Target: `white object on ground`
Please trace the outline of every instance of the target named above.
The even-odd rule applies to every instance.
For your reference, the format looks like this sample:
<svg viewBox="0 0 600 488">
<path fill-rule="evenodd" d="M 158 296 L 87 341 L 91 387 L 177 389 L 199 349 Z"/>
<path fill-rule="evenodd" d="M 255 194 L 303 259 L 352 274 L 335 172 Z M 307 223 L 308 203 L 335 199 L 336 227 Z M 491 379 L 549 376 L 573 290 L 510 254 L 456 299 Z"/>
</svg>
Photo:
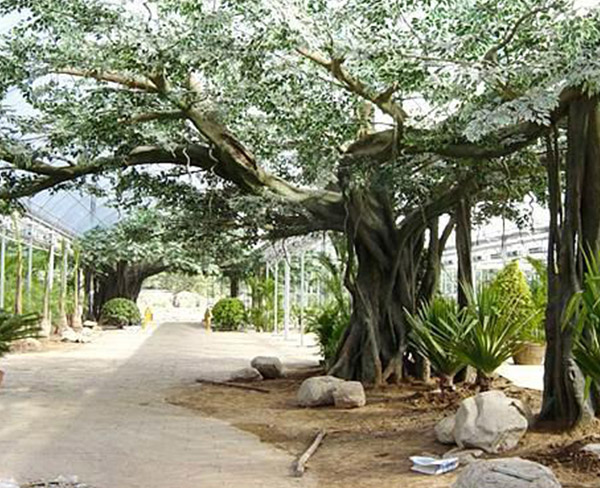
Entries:
<svg viewBox="0 0 600 488">
<path fill-rule="evenodd" d="M 459 461 L 457 457 L 443 459 L 421 456 L 413 456 L 409 458 L 414 465 L 410 469 L 421 474 L 434 475 L 443 474 L 454 470 L 458 467 Z"/>
</svg>

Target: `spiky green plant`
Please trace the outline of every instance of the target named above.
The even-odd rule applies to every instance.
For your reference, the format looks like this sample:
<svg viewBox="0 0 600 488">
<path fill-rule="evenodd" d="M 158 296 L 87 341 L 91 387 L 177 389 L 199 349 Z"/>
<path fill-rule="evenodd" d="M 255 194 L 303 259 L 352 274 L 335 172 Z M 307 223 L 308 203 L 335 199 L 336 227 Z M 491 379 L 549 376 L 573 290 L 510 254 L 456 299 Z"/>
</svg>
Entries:
<svg viewBox="0 0 600 488">
<path fill-rule="evenodd" d="M 407 318 L 411 327 L 410 339 L 414 347 L 421 355 L 429 360 L 435 370 L 440 376 L 442 387 L 452 387 L 454 375 L 467 363 L 456 352 L 459 346 L 465 339 L 471 328 L 472 317 L 464 310 L 459 310 L 456 301 L 436 295 L 430 302 L 423 303 L 416 313 L 412 314 L 407 312 Z"/>
<path fill-rule="evenodd" d="M 344 241 L 332 240 L 336 249 L 337 260 L 322 252 L 318 257 L 319 262 L 325 271 L 324 276 L 324 287 L 329 301 L 322 306 L 307 312 L 307 332 L 313 332 L 317 337 L 321 352 L 327 364 L 335 357 L 340 341 L 350 321 L 350 297 L 344 285 L 344 263 L 347 263 L 347 253 Z"/>
<path fill-rule="evenodd" d="M 575 360 L 586 377 L 600 385 L 600 256 L 592 253 L 584 253 L 586 265 L 582 289 L 572 297 L 567 308 L 564 319 L 565 324 L 575 321 L 573 355 Z"/>
<path fill-rule="evenodd" d="M 491 375 L 522 346 L 522 328 L 527 326 L 529 321 L 534 317 L 534 313 L 515 321 L 513 310 L 518 306 L 518 298 L 507 299 L 499 292 L 498 288 L 490 285 L 483 285 L 474 293 L 470 288 L 465 288 L 468 299 L 467 313 L 472 317 L 468 332 L 460 343 L 456 346 L 455 352 L 464 362 L 477 370 L 478 385 L 483 389 L 489 388 Z"/>
<path fill-rule="evenodd" d="M 37 337 L 40 331 L 39 324 L 39 315 L 31 313 L 22 315 L 13 314 L 0 310 L 0 357 L 9 352 L 10 344 L 14 341 L 31 337 Z"/>
</svg>

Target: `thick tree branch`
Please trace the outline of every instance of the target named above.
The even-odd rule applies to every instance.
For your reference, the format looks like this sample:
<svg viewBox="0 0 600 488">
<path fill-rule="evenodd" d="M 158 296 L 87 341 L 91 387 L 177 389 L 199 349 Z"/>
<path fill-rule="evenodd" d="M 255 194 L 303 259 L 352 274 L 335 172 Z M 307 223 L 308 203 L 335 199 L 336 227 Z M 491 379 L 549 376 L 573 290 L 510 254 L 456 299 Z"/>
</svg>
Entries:
<svg viewBox="0 0 600 488">
<path fill-rule="evenodd" d="M 405 126 L 402 140 L 398 140 L 398 133 L 393 129 L 385 130 L 363 137 L 349 146 L 346 152 L 346 156 L 362 162 L 367 161 L 378 163 L 386 162 L 394 158 L 394 155 L 435 154 L 443 157 L 460 159 L 487 160 L 509 155 L 530 145 L 550 130 L 550 127 L 530 122 L 522 122 L 500 130 L 481 142 L 471 142 L 452 134 L 448 135 L 442 124 L 437 130 L 422 130 Z M 550 122 L 555 123 L 565 116 L 570 103 L 579 96 L 580 91 L 572 88 L 566 88 L 560 93 L 558 106 L 550 113 Z"/>
<path fill-rule="evenodd" d="M 179 111 L 159 112 L 149 112 L 137 114 L 121 119 L 122 122 L 131 124 L 142 123 L 159 120 L 179 120 L 186 119 L 186 116 L 184 112 L 177 110 Z"/>
<path fill-rule="evenodd" d="M 298 48 L 297 52 L 304 57 L 321 66 L 331 73 L 333 77 L 341 83 L 347 90 L 372 103 L 385 113 L 391 116 L 399 125 L 403 124 L 407 117 L 406 113 L 402 107 L 393 101 L 393 96 L 398 87 L 394 84 L 379 94 L 372 93 L 361 81 L 355 78 L 346 71 L 342 65 L 344 60 L 340 58 L 329 60 L 326 59 L 319 54 L 310 52 L 303 48 Z"/>
<path fill-rule="evenodd" d="M 115 83 L 129 88 L 156 93 L 159 91 L 158 87 L 151 81 L 126 75 L 119 73 L 105 72 L 101 72 L 93 70 L 81 70 L 73 68 L 64 68 L 53 72 L 55 73 L 87 78 L 91 78 L 100 81 Z"/>
</svg>

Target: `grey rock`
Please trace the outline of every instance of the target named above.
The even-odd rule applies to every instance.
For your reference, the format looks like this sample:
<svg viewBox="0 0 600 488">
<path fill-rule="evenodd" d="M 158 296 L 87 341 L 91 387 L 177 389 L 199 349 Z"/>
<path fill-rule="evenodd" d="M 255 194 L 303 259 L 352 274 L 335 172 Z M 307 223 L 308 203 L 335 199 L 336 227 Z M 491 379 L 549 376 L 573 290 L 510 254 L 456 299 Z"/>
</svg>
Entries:
<svg viewBox="0 0 600 488">
<path fill-rule="evenodd" d="M 455 420 L 455 416 L 451 415 L 442 419 L 442 420 L 437 423 L 434 429 L 436 437 L 439 442 L 443 444 L 455 444 L 454 434 Z"/>
<path fill-rule="evenodd" d="M 247 382 L 260 381 L 264 379 L 260 372 L 256 369 L 252 367 L 246 367 L 236 371 L 231 374 L 230 379 L 232 381 L 238 381 Z"/>
<path fill-rule="evenodd" d="M 91 340 L 88 335 L 84 335 L 75 331 L 69 327 L 65 327 L 61 333 L 61 342 L 82 343 L 87 343 Z"/>
<path fill-rule="evenodd" d="M 345 381 L 335 385 L 333 394 L 334 403 L 337 408 L 344 408 L 346 409 L 362 407 L 366 405 L 366 396 L 362 383 L 355 381 Z"/>
<path fill-rule="evenodd" d="M 551 470 L 547 467 L 537 463 L 519 458 L 502 458 L 492 460 L 478 461 L 467 466 L 459 476 L 452 488 L 562 488 Z"/>
<path fill-rule="evenodd" d="M 462 403 L 455 417 L 455 424 L 453 432 L 455 441 L 460 448 L 469 447 L 479 448 L 489 453 L 498 453 L 507 451 L 516 447 L 528 428 L 528 420 L 524 414 L 525 408 L 521 402 L 507 397 L 501 391 L 488 391 L 466 399 Z"/>
<path fill-rule="evenodd" d="M 251 366 L 259 371 L 262 376 L 266 379 L 275 379 L 283 377 L 283 366 L 280 360 L 276 357 L 259 356 L 254 358 L 251 362 Z"/>
<path fill-rule="evenodd" d="M 483 455 L 483 450 L 479 449 L 468 449 L 454 448 L 447 452 L 442 456 L 444 459 L 451 458 L 458 458 L 460 465 L 466 465 L 470 464 L 474 462 Z"/>
<path fill-rule="evenodd" d="M 86 328 L 94 328 L 98 326 L 98 323 L 95 321 L 89 320 L 87 320 L 83 322 L 82 326 Z"/>
<path fill-rule="evenodd" d="M 299 389 L 297 395 L 297 401 L 300 406 L 307 407 L 325 406 L 334 404 L 334 392 L 337 386 L 345 381 L 332 376 L 317 376 L 304 380 Z"/>
<path fill-rule="evenodd" d="M 0 488 L 19 488 L 19 484 L 13 479 L 0 479 Z"/>
<path fill-rule="evenodd" d="M 600 444 L 598 443 L 592 443 L 584 446 L 581 450 L 582 451 L 592 454 L 599 458 L 600 458 Z"/>
</svg>

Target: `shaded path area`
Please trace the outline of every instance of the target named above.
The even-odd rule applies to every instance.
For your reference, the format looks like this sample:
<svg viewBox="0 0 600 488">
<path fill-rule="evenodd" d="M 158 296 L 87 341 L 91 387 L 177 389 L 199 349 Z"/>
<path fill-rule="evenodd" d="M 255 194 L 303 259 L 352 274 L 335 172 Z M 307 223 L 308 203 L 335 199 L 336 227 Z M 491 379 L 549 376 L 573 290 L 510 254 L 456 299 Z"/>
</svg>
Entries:
<svg viewBox="0 0 600 488">
<path fill-rule="evenodd" d="M 316 348 L 302 348 L 293 343 L 264 334 L 247 333 L 207 333 L 194 324 L 166 323 L 151 334 L 131 330 L 106 332 L 93 343 L 67 350 L 9 356 L 0 365 L 7 373 L 4 384 L 0 389 L 0 479 L 14 477 L 19 481 L 73 474 L 96 488 L 155 488 L 270 487 L 277 488 L 318 486 L 308 473 L 303 479 L 290 478 L 289 468 L 293 460 L 291 456 L 221 421 L 204 417 L 163 401 L 169 389 L 193 382 L 198 377 L 213 379 L 226 378 L 229 372 L 247 364 L 248 360 L 259 354 L 277 354 L 286 364 L 316 362 Z"/>
</svg>

